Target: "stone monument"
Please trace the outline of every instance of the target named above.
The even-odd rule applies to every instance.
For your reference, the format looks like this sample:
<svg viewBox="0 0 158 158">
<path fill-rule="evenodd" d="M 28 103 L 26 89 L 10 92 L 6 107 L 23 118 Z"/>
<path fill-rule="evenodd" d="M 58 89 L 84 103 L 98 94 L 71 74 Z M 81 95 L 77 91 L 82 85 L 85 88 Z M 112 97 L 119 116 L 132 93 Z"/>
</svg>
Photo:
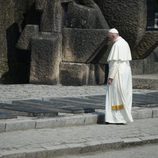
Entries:
<svg viewBox="0 0 158 158">
<path fill-rule="evenodd" d="M 146 31 L 147 20 L 146 16 L 147 12 L 147 7 L 146 0 L 132 0 L 128 1 L 108 0 L 23 0 L 22 2 L 19 0 L 7 0 L 5 1 L 0 1 L 0 56 L 1 54 L 0 66 L 1 82 L 6 83 L 25 83 L 46 84 L 50 84 L 54 85 L 58 84 L 67 85 L 88 85 L 105 84 L 107 72 L 106 59 L 108 54 L 106 53 L 107 47 L 106 37 L 108 29 L 112 27 L 116 27 L 120 33 L 129 43 L 132 50 L 133 60 L 142 59 L 149 55 L 153 49 L 158 45 L 158 31 Z"/>
</svg>

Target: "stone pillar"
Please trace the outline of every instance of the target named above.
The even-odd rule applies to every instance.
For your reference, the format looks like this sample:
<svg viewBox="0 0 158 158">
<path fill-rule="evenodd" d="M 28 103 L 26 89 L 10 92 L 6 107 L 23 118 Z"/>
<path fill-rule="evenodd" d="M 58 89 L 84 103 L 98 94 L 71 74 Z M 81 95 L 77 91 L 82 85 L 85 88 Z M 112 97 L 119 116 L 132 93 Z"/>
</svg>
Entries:
<svg viewBox="0 0 158 158">
<path fill-rule="evenodd" d="M 30 79 L 30 83 L 51 84 L 58 84 L 59 82 L 59 67 L 62 57 L 62 35 L 61 31 L 62 27 L 62 9 L 60 0 L 44 0 L 46 1 L 37 0 L 36 3 L 36 8 L 39 10 L 43 10 L 42 16 L 41 18 L 40 31 L 38 36 L 34 37 L 31 43 L 31 62 Z M 41 6 L 44 5 L 43 7 Z"/>
<path fill-rule="evenodd" d="M 59 83 L 59 65 L 61 61 L 61 48 L 62 38 L 60 35 L 56 35 L 51 33 L 41 33 L 41 35 L 36 36 L 38 37 L 33 37 L 31 44 L 32 45 L 31 54 L 31 62 L 30 79 L 30 83 L 45 84 L 55 84 Z"/>
</svg>

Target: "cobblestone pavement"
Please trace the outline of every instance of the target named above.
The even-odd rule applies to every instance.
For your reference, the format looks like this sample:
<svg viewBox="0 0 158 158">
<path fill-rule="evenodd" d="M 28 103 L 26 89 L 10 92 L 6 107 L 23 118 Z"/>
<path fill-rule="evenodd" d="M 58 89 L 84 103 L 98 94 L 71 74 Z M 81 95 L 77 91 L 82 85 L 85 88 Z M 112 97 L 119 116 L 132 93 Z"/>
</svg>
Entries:
<svg viewBox="0 0 158 158">
<path fill-rule="evenodd" d="M 92 95 L 100 95 L 105 94 L 106 90 L 106 86 L 105 85 L 99 86 L 63 86 L 59 85 L 55 86 L 51 85 L 41 85 L 29 84 L 25 84 L 7 85 L 1 84 L 0 87 L 0 102 L 4 102 L 12 100 L 25 99 L 38 99 L 50 97 L 58 97 L 73 96 Z M 142 90 L 134 89 L 133 92 L 136 93 L 142 93 L 153 92 L 158 91 L 158 90 Z"/>
<path fill-rule="evenodd" d="M 133 123 L 126 125 L 112 125 L 98 124 L 85 126 L 71 127 L 64 128 L 48 129 L 35 129 L 23 131 L 10 132 L 4 133 L 0 133 L 0 156 L 3 155 L 12 153 L 17 152 L 17 153 L 26 151 L 24 152 L 43 150 L 50 150 L 62 148 L 62 149 L 66 148 L 70 148 L 70 146 L 75 148 L 77 144 L 83 144 L 81 145 L 87 146 L 90 144 L 96 144 L 96 142 L 105 143 L 105 142 L 109 143 L 122 141 L 136 141 L 145 140 L 149 138 L 151 138 L 158 139 L 158 118 L 155 118 L 151 119 L 145 119 L 137 120 Z"/>
</svg>

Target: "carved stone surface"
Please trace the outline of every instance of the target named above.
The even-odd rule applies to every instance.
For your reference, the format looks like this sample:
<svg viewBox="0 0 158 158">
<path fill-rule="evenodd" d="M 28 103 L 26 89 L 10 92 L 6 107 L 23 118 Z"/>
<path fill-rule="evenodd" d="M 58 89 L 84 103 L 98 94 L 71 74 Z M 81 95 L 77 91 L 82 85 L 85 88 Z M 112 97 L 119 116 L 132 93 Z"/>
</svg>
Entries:
<svg viewBox="0 0 158 158">
<path fill-rule="evenodd" d="M 108 55 L 106 35 L 108 27 L 116 27 L 124 38 L 129 42 L 132 52 L 133 59 L 142 59 L 148 56 L 158 44 L 158 35 L 157 31 L 146 31 L 147 19 L 147 7 L 146 0 L 131 0 L 127 1 L 113 0 L 22 0 L 7 0 L 3 1 L 0 1 L 0 82 L 12 79 L 12 83 L 23 83 L 28 82 L 29 77 L 31 83 L 53 84 L 62 83 L 66 85 L 71 84 L 75 85 L 92 84 L 103 84 L 107 75 L 106 60 Z M 144 72 L 142 66 L 145 61 L 139 63 L 139 73 Z M 137 64 L 133 63 L 133 67 L 134 73 L 138 73 Z M 68 76 L 72 77 L 70 81 L 65 81 Z"/>
<path fill-rule="evenodd" d="M 91 85 L 100 84 L 104 84 L 106 80 L 106 76 L 105 69 L 106 69 L 105 65 L 94 64 L 90 64 L 72 63 L 62 62 L 60 66 L 60 80 L 61 84 L 66 85 L 74 85 L 78 86 L 83 85 Z"/>
<path fill-rule="evenodd" d="M 88 77 L 89 71 L 89 65 L 85 64 L 73 63 L 61 63 L 60 68 L 60 81 L 62 85 L 68 85 L 79 86 L 88 84 L 88 79 L 89 75 Z"/>
<path fill-rule="evenodd" d="M 107 31 L 105 28 L 104 30 L 98 29 L 97 30 L 93 29 L 69 29 L 65 28 L 63 31 L 63 61 L 72 62 L 74 62 L 87 63 L 90 58 L 94 55 L 96 55 L 96 53 L 100 46 L 102 42 L 104 42 L 107 36 Z"/>
<path fill-rule="evenodd" d="M 7 59 L 7 52 L 8 54 L 7 49 L 8 45 L 7 44 L 7 29 L 9 29 L 9 28 L 14 22 L 14 11 L 13 4 L 11 0 L 8 0 L 4 1 L 0 1 L 0 74 L 2 74 L 6 72 L 7 72 L 8 68 Z"/>
<path fill-rule="evenodd" d="M 135 73 L 135 75 L 139 74 L 143 74 L 144 70 L 144 61 L 142 60 L 134 60 L 132 61 L 131 62 L 132 74 L 134 75 Z"/>
<path fill-rule="evenodd" d="M 107 23 L 104 18 L 99 8 L 92 0 L 88 1 L 82 1 L 80 0 L 76 2 L 75 1 L 70 3 L 68 6 L 67 16 L 68 18 L 67 27 L 75 28 L 92 29 L 100 29 L 104 28 L 107 29 L 109 28 Z"/>
<path fill-rule="evenodd" d="M 156 46 L 156 42 L 158 45 L 156 38 L 157 37 L 156 32 L 146 32 L 147 22 L 147 7 L 146 0 L 138 0 L 140 1 L 134 0 L 129 0 L 128 3 L 126 1 L 114 0 L 95 0 L 101 9 L 103 13 L 105 18 L 110 26 L 111 27 L 116 27 L 119 31 L 121 35 L 122 36 L 129 42 L 130 46 L 131 46 L 133 59 L 142 59 L 148 56 L 151 52 Z"/>
<path fill-rule="evenodd" d="M 31 43 L 32 47 L 31 56 L 31 62 L 30 79 L 30 83 L 51 84 L 57 84 L 59 81 L 59 65 L 61 61 L 61 36 L 59 35 L 48 33 L 42 33 L 42 34 L 37 36 L 33 38 Z"/>
<path fill-rule="evenodd" d="M 23 31 L 19 39 L 17 44 L 17 48 L 26 50 L 30 49 L 30 46 L 31 38 L 33 38 L 33 37 L 38 35 L 39 30 L 39 26 L 35 25 L 26 25 L 26 26 Z"/>
<path fill-rule="evenodd" d="M 43 12 L 41 19 L 41 31 L 44 32 L 61 32 L 62 24 L 62 11 L 61 4 L 60 0 L 47 0 L 46 6 Z"/>
<path fill-rule="evenodd" d="M 102 11 L 104 16 L 108 23 L 110 27 L 116 27 L 119 31 L 122 36 L 130 43 L 131 48 L 138 44 L 138 43 L 143 36 L 145 32 L 147 20 L 146 17 L 147 12 L 146 11 L 146 0 L 138 0 L 140 1 L 134 0 L 125 1 L 115 0 L 95 0 L 98 4 Z"/>
<path fill-rule="evenodd" d="M 135 54 L 135 58 L 137 59 L 141 59 L 147 57 L 158 44 L 158 33 L 157 31 L 153 32 L 155 31 L 147 31 L 144 36 L 143 38 L 137 46 L 133 51 Z"/>
<path fill-rule="evenodd" d="M 27 58 L 29 55 L 28 53 L 26 56 L 22 57 L 22 53 L 24 56 L 25 52 L 22 51 L 20 55 L 19 52 L 16 48 L 16 46 L 22 26 L 23 21 L 26 10 L 29 10 L 30 6 L 33 4 L 34 0 L 21 0 L 23 1 L 15 0 L 3 0 L 1 1 L 0 2 L 0 82 L 9 83 L 19 83 L 23 82 L 23 83 L 27 80 L 26 77 L 23 81 L 23 76 L 26 76 L 22 73 L 24 72 L 25 73 L 26 68 L 28 64 Z M 26 60 L 25 62 L 23 59 L 24 57 Z"/>
</svg>

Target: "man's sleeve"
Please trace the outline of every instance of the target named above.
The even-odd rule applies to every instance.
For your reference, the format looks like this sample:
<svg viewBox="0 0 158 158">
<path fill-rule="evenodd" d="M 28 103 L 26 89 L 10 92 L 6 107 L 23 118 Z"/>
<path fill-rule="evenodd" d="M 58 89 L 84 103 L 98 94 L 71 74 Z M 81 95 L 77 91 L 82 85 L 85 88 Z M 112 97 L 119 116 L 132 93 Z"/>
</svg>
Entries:
<svg viewBox="0 0 158 158">
<path fill-rule="evenodd" d="M 114 79 L 115 76 L 118 71 L 119 66 L 119 62 L 117 61 L 110 61 L 109 64 L 109 71 L 108 78 L 110 78 Z"/>
</svg>

